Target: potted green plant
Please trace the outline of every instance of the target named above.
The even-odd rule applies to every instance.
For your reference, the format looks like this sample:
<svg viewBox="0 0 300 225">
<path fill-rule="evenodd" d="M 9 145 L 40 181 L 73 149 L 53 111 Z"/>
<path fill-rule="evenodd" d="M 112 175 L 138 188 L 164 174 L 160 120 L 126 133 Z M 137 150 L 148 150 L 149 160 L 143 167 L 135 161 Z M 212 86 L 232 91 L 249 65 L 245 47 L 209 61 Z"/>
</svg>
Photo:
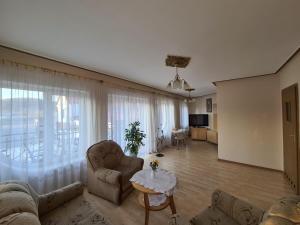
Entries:
<svg viewBox="0 0 300 225">
<path fill-rule="evenodd" d="M 135 158 L 138 154 L 138 153 L 140 146 L 144 146 L 143 140 L 146 136 L 146 134 L 144 132 L 140 130 L 140 123 L 139 121 L 135 121 L 137 122 L 130 123 L 128 129 L 125 129 L 125 142 L 126 140 L 125 152 L 129 152 L 131 156 L 135 156 Z"/>
</svg>

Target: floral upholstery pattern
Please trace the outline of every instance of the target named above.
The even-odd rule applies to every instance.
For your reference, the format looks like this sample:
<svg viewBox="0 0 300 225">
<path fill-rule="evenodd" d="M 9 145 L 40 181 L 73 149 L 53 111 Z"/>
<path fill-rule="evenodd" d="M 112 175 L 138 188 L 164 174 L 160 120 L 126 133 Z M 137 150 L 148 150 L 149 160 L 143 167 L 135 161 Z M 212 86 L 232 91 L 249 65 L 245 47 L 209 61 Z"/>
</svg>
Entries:
<svg viewBox="0 0 300 225">
<path fill-rule="evenodd" d="M 264 217 L 264 221 L 260 224 L 263 225 L 299 225 L 300 223 L 300 196 L 292 196 L 288 197 L 285 197 L 280 199 L 275 202 L 267 212 Z"/>
<path fill-rule="evenodd" d="M 259 225 L 263 218 L 264 211 L 260 209 L 225 192 L 217 190 L 212 194 L 212 205 L 207 209 L 191 220 L 192 225 Z"/>
<path fill-rule="evenodd" d="M 129 157 L 124 154 L 121 148 L 118 144 L 111 140 L 105 140 L 93 145 L 88 149 L 87 154 L 88 176 L 88 191 L 94 194 L 112 202 L 118 204 L 133 190 L 131 183 L 129 181 L 132 176 L 138 171 L 142 169 L 144 161 L 140 158 Z"/>
</svg>

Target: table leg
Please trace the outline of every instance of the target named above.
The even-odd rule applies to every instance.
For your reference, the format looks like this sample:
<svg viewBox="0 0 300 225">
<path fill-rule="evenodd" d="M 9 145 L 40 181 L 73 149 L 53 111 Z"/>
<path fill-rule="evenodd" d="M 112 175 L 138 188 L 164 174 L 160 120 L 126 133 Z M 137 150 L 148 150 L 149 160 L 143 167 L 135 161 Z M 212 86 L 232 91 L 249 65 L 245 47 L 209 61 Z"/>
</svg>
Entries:
<svg viewBox="0 0 300 225">
<path fill-rule="evenodd" d="M 145 211 L 145 225 L 148 225 L 149 223 L 149 209 L 150 207 L 148 195 L 147 193 L 144 193 L 144 197 Z"/>
<path fill-rule="evenodd" d="M 169 195 L 170 206 L 172 213 L 172 214 L 176 214 L 176 209 L 173 196 L 172 194 L 170 197 Z"/>
</svg>

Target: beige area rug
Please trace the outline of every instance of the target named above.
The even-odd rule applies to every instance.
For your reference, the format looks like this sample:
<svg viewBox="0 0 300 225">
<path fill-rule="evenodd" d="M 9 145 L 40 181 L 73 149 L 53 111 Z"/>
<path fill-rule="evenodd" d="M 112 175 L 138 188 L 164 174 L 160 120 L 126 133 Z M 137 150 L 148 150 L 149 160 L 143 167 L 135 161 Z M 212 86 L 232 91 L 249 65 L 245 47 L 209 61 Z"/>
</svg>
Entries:
<svg viewBox="0 0 300 225">
<path fill-rule="evenodd" d="M 81 196 L 71 201 L 52 211 L 48 214 L 40 218 L 42 225 L 111 225 L 111 223 L 107 221 L 104 217 L 97 212 L 93 206 L 89 202 L 85 200 L 83 196 Z"/>
</svg>

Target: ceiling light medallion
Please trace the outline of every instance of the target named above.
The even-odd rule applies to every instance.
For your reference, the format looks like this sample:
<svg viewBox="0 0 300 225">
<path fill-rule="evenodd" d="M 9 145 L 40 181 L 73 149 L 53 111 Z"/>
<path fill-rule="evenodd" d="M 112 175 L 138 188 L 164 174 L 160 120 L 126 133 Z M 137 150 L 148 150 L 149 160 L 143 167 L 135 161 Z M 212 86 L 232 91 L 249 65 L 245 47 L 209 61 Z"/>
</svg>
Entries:
<svg viewBox="0 0 300 225">
<path fill-rule="evenodd" d="M 189 89 L 184 89 L 189 92 L 189 94 L 188 99 L 187 97 L 184 101 L 188 103 L 191 103 L 196 101 L 196 99 L 191 97 L 190 93 L 191 95 L 191 92 L 195 90 L 194 88 L 187 88 Z"/>
<path fill-rule="evenodd" d="M 190 89 L 190 86 L 187 81 L 179 76 L 178 72 L 178 68 L 185 68 L 189 63 L 191 58 L 189 57 L 176 56 L 168 55 L 165 61 L 166 62 L 166 66 L 175 67 L 176 69 L 176 73 L 175 78 L 168 83 L 167 88 L 174 89 L 181 89 L 183 90 Z"/>
</svg>

